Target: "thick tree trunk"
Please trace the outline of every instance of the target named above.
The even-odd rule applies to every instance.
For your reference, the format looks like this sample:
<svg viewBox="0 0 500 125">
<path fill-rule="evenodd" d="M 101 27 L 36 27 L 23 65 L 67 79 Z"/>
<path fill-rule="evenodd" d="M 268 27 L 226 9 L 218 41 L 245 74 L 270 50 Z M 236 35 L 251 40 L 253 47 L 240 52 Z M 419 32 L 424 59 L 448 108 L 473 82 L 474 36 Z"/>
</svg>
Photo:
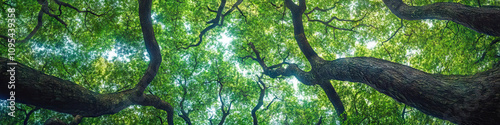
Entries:
<svg viewBox="0 0 500 125">
<path fill-rule="evenodd" d="M 139 81 L 135 88 L 115 93 L 101 94 L 91 91 L 75 83 L 52 76 L 48 75 L 19 63 L 15 66 L 8 66 L 9 60 L 5 58 L 0 58 L 0 69 L 4 72 L 0 72 L 0 79 L 2 86 L 7 86 L 12 83 L 6 81 L 15 81 L 15 87 L 14 96 L 11 96 L 11 90 L 6 87 L 0 87 L 0 99 L 6 99 L 15 98 L 16 102 L 27 104 L 63 113 L 78 115 L 85 117 L 95 117 L 108 114 L 114 114 L 131 105 L 135 105 L 152 106 L 167 112 L 167 123 L 173 125 L 173 107 L 168 103 L 153 95 L 147 95 L 143 93 L 146 88 L 154 78 L 158 70 L 162 60 L 158 44 L 156 41 L 151 19 L 151 0 L 139 0 L 139 13 L 140 23 L 144 38 L 145 45 L 151 60 L 147 69 L 143 76 Z M 11 75 L 15 73 L 15 80 L 11 80 Z M 8 70 L 15 70 L 15 72 L 6 72 Z"/>
<path fill-rule="evenodd" d="M 2 86 L 8 86 L 11 76 L 10 72 L 5 72 L 8 70 L 15 69 L 15 90 L 15 94 L 14 98 L 16 103 L 20 103 L 34 105 L 38 107 L 74 115 L 80 115 L 84 117 L 95 117 L 108 114 L 114 114 L 131 105 L 137 105 L 150 106 L 167 111 L 169 119 L 173 117 L 173 107 L 168 103 L 153 95 L 148 95 L 136 96 L 136 92 L 132 89 L 115 93 L 101 94 L 91 91 L 75 83 L 52 76 L 48 75 L 19 63 L 15 66 L 8 66 L 7 64 L 9 60 L 5 58 L 0 58 L 0 81 Z M 10 94 L 11 90 L 6 87 L 0 87 L 0 99 L 4 100 L 11 98 Z"/>
<path fill-rule="evenodd" d="M 375 58 L 360 57 L 356 58 L 344 58 L 325 62 L 317 73 L 323 78 L 364 83 L 389 96 L 398 101 L 414 107 L 427 114 L 459 124 L 495 124 L 500 123 L 500 67 L 496 67 L 487 71 L 473 75 L 465 76 L 460 76 L 452 75 L 450 76 L 429 74 L 407 66 Z"/>
<path fill-rule="evenodd" d="M 400 18 L 408 20 L 432 19 L 449 20 L 455 22 L 478 32 L 493 36 L 500 36 L 500 8 L 488 7 L 473 7 L 460 4 L 456 3 L 436 3 L 428 5 L 422 6 L 409 6 L 401 0 L 383 0 L 384 2 L 391 11 L 394 14 Z"/>
</svg>

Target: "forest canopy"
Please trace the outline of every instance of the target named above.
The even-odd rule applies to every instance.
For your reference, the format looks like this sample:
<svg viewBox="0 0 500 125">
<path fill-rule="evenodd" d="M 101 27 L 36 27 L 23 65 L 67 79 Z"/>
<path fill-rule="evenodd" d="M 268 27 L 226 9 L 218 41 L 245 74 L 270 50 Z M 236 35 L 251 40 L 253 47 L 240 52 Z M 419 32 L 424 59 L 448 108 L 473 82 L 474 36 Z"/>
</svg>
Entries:
<svg viewBox="0 0 500 125">
<path fill-rule="evenodd" d="M 92 0 L 55 0 L 19 1 L 2 0 L 0 4 L 0 70 L 0 124 L 220 124 L 435 124 L 494 124 L 500 122 L 500 44 L 500 0 L 354 0 L 350 1 L 332 0 L 262 0 L 258 1 L 240 0 L 140 0 L 136 1 Z"/>
</svg>

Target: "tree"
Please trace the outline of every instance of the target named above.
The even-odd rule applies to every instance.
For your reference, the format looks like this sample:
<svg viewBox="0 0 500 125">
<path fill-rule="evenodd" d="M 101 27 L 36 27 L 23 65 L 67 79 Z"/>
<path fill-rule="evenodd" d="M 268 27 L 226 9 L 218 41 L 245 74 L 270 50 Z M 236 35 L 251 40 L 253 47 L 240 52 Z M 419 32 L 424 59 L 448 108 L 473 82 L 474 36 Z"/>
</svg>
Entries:
<svg viewBox="0 0 500 125">
<path fill-rule="evenodd" d="M 408 4 L 398 1 L 322 1 L 289 0 L 249 1 L 238 0 L 204 1 L 157 1 L 143 0 L 133 3 L 110 1 L 77 1 L 70 3 L 55 0 L 2 2 L 2 13 L 13 7 L 21 14 L 14 19 L 20 23 L 18 37 L 24 40 L 16 44 L 16 101 L 17 113 L 24 111 L 23 117 L 10 117 L 3 113 L 9 120 L 0 120 L 2 124 L 51 122 L 77 124 L 103 123 L 108 124 L 163 124 L 165 119 L 168 124 L 240 124 L 253 122 L 263 124 L 334 124 L 338 123 L 355 124 L 385 124 L 450 123 L 441 119 L 460 124 L 495 124 L 499 116 L 500 88 L 498 60 L 498 24 L 498 9 L 487 6 L 500 4 L 495 1 L 444 3 L 437 1 L 412 1 Z M 13 69 L 5 65 L 8 61 L 8 41 L 3 41 L 1 71 Z M 459 8 L 477 13 L 453 11 L 434 14 L 426 11 L 438 9 L 452 10 Z M 3 87 L 0 92 L 0 99 L 9 99 L 10 89 Z M 1 72 L 0 81 L 10 81 L 10 72 Z M 6 40 L 12 36 L 0 35 Z M 475 3 L 482 7 L 470 7 Z M 8 113 L 8 107 L 0 110 Z M 462 14 L 471 14 L 466 19 Z"/>
<path fill-rule="evenodd" d="M 387 6 L 394 14 L 403 19 L 411 20 L 428 19 L 435 19 L 450 20 L 457 23 L 481 33 L 484 33 L 493 36 L 500 36 L 500 32 L 496 29 L 500 28 L 497 22 L 500 18 L 500 8 L 494 7 L 473 7 L 460 4 L 456 3 L 451 3 L 441 2 L 423 6 L 409 6 L 401 0 L 384 0 L 384 2 Z M 481 6 L 479 2 L 479 6 Z"/>
</svg>

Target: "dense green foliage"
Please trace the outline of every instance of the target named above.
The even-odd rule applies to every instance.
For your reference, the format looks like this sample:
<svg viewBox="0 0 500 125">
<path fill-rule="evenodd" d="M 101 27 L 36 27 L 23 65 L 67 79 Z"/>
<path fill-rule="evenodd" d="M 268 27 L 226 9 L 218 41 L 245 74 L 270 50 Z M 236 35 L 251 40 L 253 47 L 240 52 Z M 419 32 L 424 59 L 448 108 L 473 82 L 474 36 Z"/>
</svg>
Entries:
<svg viewBox="0 0 500 125">
<path fill-rule="evenodd" d="M 255 60 L 241 58 L 254 54 L 247 44 L 251 41 L 265 58 L 265 63 L 269 65 L 279 64 L 283 61 L 295 63 L 307 72 L 311 67 L 299 49 L 294 38 L 290 11 L 286 10 L 281 0 L 244 1 L 239 5 L 239 9 L 226 16 L 222 25 L 214 28 L 205 34 L 201 45 L 187 49 L 181 49 L 197 42 L 200 33 L 217 14 L 206 8 L 216 10 L 219 6 L 220 0 L 155 0 L 153 4 L 153 16 L 156 38 L 160 46 L 163 61 L 157 76 L 145 91 L 160 97 L 174 106 L 176 114 L 174 118 L 176 124 L 185 124 L 184 120 L 177 115 L 183 110 L 189 113 L 189 117 L 194 124 L 218 124 L 222 116 L 221 108 L 231 108 L 230 113 L 224 124 L 252 124 L 251 110 L 257 103 L 260 91 L 257 77 L 263 71 Z M 494 37 L 481 34 L 450 21 L 430 20 L 402 21 L 388 10 L 381 0 L 358 0 L 350 1 L 308 0 L 306 13 L 317 7 L 324 9 L 336 7 L 325 12 L 315 11 L 308 15 L 311 19 L 326 21 L 334 16 L 340 19 L 360 21 L 344 21 L 334 20 L 328 25 L 353 30 L 344 30 L 328 27 L 319 22 L 308 21 L 304 16 L 305 31 L 311 45 L 320 56 L 328 60 L 346 57 L 375 57 L 406 65 L 430 73 L 463 75 L 472 74 L 486 70 L 498 61 L 499 45 L 489 46 Z M 16 44 L 16 60 L 47 74 L 72 81 L 93 91 L 101 93 L 110 93 L 133 88 L 144 72 L 148 64 L 148 59 L 143 42 L 136 1 L 92 0 L 66 1 L 81 10 L 87 10 L 106 15 L 100 16 L 79 12 L 67 7 L 61 7 L 61 18 L 69 25 L 65 26 L 48 15 L 43 15 L 43 26 L 30 41 Z M 282 78 L 274 79 L 264 76 L 263 81 L 270 88 L 266 90 L 263 106 L 256 113 L 260 124 L 315 124 L 322 117 L 323 124 L 340 124 L 339 120 L 332 105 L 320 87 L 303 85 L 294 78 Z M 450 122 L 428 116 L 417 110 L 396 101 L 364 84 L 339 81 L 330 81 L 341 97 L 347 112 L 347 124 L 451 124 Z M 166 112 L 150 107 L 132 106 L 118 113 L 92 118 L 84 118 L 81 124 L 158 124 L 165 121 Z M 35 1 L 19 1 L 13 2 L 2 0 L 0 7 L 1 19 L 5 18 L 6 9 L 13 5 L 16 10 L 17 39 L 24 39 L 37 24 L 37 16 L 41 6 Z M 18 111 L 15 118 L 8 117 L 4 102 L 0 106 L 0 124 L 22 124 L 27 113 L 36 107 L 17 103 Z M 54 116 L 68 122 L 73 116 L 43 109 L 34 112 L 28 122 L 30 124 L 43 124 L 45 120 Z M 405 0 L 408 5 L 424 5 L 437 2 L 454 2 L 472 6 L 478 6 L 477 1 L 451 0 Z M 500 2 L 495 0 L 480 0 L 482 5 L 500 6 Z M 7 47 L 2 40 L 0 47 L 1 57 L 7 57 Z M 49 6 L 55 14 L 59 14 L 58 7 L 53 1 L 49 0 Z M 6 31 L 7 20 L 0 20 L 0 31 Z M 236 0 L 228 0 L 225 11 L 229 10 Z M 484 60 L 477 62 L 486 50 Z M 219 99 L 219 90 L 222 86 L 222 90 Z"/>
</svg>

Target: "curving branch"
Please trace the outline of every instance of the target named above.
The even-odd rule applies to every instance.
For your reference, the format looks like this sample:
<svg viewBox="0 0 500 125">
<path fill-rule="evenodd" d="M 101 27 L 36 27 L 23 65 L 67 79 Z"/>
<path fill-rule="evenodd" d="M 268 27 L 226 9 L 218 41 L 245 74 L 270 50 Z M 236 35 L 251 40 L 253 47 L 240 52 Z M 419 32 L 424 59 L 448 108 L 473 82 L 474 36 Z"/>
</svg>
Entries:
<svg viewBox="0 0 500 125">
<path fill-rule="evenodd" d="M 231 100 L 228 107 L 227 106 L 227 110 L 225 110 L 226 108 L 225 109 L 225 104 L 221 94 L 223 87 L 223 85 L 221 81 L 218 81 L 218 82 L 220 86 L 219 92 L 218 94 L 221 105 L 222 116 L 221 120 L 218 125 L 223 125 L 223 124 L 225 121 L 227 117 L 230 113 L 231 108 L 232 104 L 235 100 Z"/>
<path fill-rule="evenodd" d="M 80 124 L 83 117 L 79 115 L 75 115 L 77 116 L 74 116 L 73 120 L 68 124 L 60 119 L 55 117 L 53 117 L 45 121 L 44 125 L 76 125 Z"/>
<path fill-rule="evenodd" d="M 332 85 L 329 80 L 325 80 L 320 84 L 319 84 L 320 86 L 326 94 L 329 100 L 333 105 L 335 109 L 336 113 L 337 111 L 337 115 L 341 120 L 342 121 L 346 121 L 347 119 L 347 115 L 343 104 L 338 94 L 335 90 L 333 86 Z"/>
<path fill-rule="evenodd" d="M 265 63 L 263 58 L 260 56 L 260 52 L 256 49 L 252 42 L 249 43 L 249 44 L 256 56 L 256 57 L 251 56 L 247 56 L 243 57 L 243 59 L 250 58 L 253 60 L 257 61 L 262 68 L 263 70 L 263 74 L 264 74 L 272 78 L 277 78 L 281 77 L 294 76 L 305 85 L 313 85 L 317 84 L 312 73 L 306 72 L 300 69 L 297 64 L 289 63 L 283 61 L 282 63 L 271 66 L 268 67 Z M 285 64 L 289 65 L 285 68 L 283 68 L 284 63 Z M 286 59 L 287 58 L 283 59 L 286 60 Z"/>
<path fill-rule="evenodd" d="M 404 25 L 403 22 L 402 18 L 401 21 L 401 23 L 399 28 L 386 40 L 381 43 L 381 46 L 383 46 L 385 50 L 388 54 L 390 58 L 391 60 L 392 58 L 391 54 L 384 45 L 385 42 L 387 42 L 393 38 Z"/>
<path fill-rule="evenodd" d="M 182 98 L 180 102 L 180 112 L 179 117 L 183 118 L 183 120 L 187 123 L 185 124 L 192 125 L 191 120 L 189 117 L 189 112 L 193 110 L 188 110 L 186 113 L 184 106 L 184 103 L 186 99 L 187 91 L 187 85 L 186 87 L 187 78 L 184 78 L 184 83 L 186 84 L 182 85 L 181 86 L 183 90 L 183 93 Z"/>
<path fill-rule="evenodd" d="M 29 36 L 27 36 L 22 40 L 15 42 L 18 43 L 22 43 L 26 42 L 32 38 L 42 26 L 43 24 L 43 13 L 44 15 L 43 9 L 41 9 L 38 14 L 37 19 L 37 24 L 35 28 L 30 32 L 31 33 L 27 35 Z"/>
<path fill-rule="evenodd" d="M 410 6 L 406 4 L 401 0 L 382 0 L 391 11 L 395 15 L 402 19 L 411 20 L 430 19 L 449 20 L 462 25 L 478 32 L 493 36 L 500 36 L 500 25 L 497 23 L 500 22 L 500 9 L 493 7 L 473 7 L 460 4 L 456 3 L 452 3 L 442 2 L 421 6 Z"/>
<path fill-rule="evenodd" d="M 54 0 L 57 5 L 58 3 L 58 5 L 67 7 L 77 11 L 79 13 L 89 13 L 98 17 L 105 15 L 107 12 L 102 14 L 96 14 L 95 12 L 89 11 L 82 11 L 75 7 L 70 4 L 63 2 L 62 2 L 58 0 Z M 59 9 L 60 13 L 59 15 L 63 12 L 61 11 L 60 10 L 60 6 Z"/>
<path fill-rule="evenodd" d="M 481 59 L 479 59 L 475 62 L 476 64 L 482 61 L 482 59 L 483 61 L 488 51 L 492 49 L 494 44 L 495 44 L 499 42 L 500 42 L 500 38 L 496 38 L 498 39 L 494 39 L 485 50 L 480 58 Z"/>
<path fill-rule="evenodd" d="M 135 105 L 152 106 L 167 112 L 167 123 L 173 125 L 173 109 L 171 105 L 154 95 L 150 95 L 144 94 L 144 90 L 148 86 L 155 76 L 161 62 L 161 56 L 158 45 L 155 38 L 152 26 L 151 17 L 151 0 L 139 0 L 139 16 L 144 38 L 146 48 L 150 56 L 150 62 L 147 70 L 135 88 L 114 93 L 102 94 L 91 91 L 76 83 L 48 75 L 17 62 L 16 71 L 16 91 L 24 91 L 21 93 L 16 93 L 16 101 L 26 104 L 36 106 L 42 108 L 83 117 L 95 117 L 108 114 L 114 114 L 131 105 Z M 9 72 L 2 72 L 0 75 L 0 81 L 8 81 L 9 77 Z M 6 65 L 1 65 L 0 68 L 6 71 L 13 68 Z M 10 96 L 5 93 L 0 93 L 0 99 L 6 99 Z M 0 62 L 5 64 L 10 61 L 6 58 L 0 58 Z M 8 91 L 6 87 L 1 87 L 0 91 Z M 31 95 L 40 95 L 35 97 Z M 7 84 L 6 82 L 0 84 Z"/>
<path fill-rule="evenodd" d="M 198 46 L 202 43 L 203 39 L 203 36 L 209 31 L 214 28 L 218 26 L 222 26 L 224 21 L 224 17 L 230 14 L 234 9 L 238 9 L 242 15 L 246 18 L 238 7 L 242 2 L 244 0 L 239 0 L 225 13 L 223 13 L 226 3 L 226 0 L 221 0 L 221 3 L 217 10 L 217 11 L 210 9 L 207 5 L 207 9 L 211 12 L 216 12 L 217 14 L 215 18 L 207 22 L 207 24 L 212 24 L 201 31 L 198 37 L 198 41 L 194 44 L 181 48 L 184 49 L 189 49 L 190 47 L 194 47 Z"/>
<path fill-rule="evenodd" d="M 31 110 L 27 113 L 23 123 L 25 125 L 27 125 L 28 121 L 29 120 L 32 113 L 34 113 L 34 111 L 36 111 L 40 109 L 41 108 L 37 107 Z"/>
<path fill-rule="evenodd" d="M 359 26 L 368 26 L 370 25 L 363 24 L 357 25 L 352 27 L 348 29 L 346 28 L 342 28 L 331 25 L 330 23 L 334 20 L 345 22 L 357 22 L 361 21 L 365 18 L 367 14 L 366 14 L 361 18 L 357 20 L 341 19 L 335 16 L 331 17 L 329 20 L 325 21 L 315 19 L 311 19 L 309 16 L 309 14 L 314 13 L 312 12 L 317 11 L 326 12 L 326 11 L 334 9 L 337 6 L 334 6 L 326 9 L 322 9 L 318 7 L 312 8 L 314 9 L 308 12 L 303 14 L 307 16 L 308 21 L 315 22 L 319 22 L 323 24 L 328 27 L 335 29 L 348 31 L 352 31 L 357 32 L 353 30 L 353 29 Z"/>
<path fill-rule="evenodd" d="M 144 106 L 152 106 L 158 109 L 159 109 L 163 110 L 167 112 L 167 121 L 168 125 L 174 125 L 173 121 L 174 113 L 173 107 L 169 103 L 164 101 L 157 96 L 151 95 L 147 94 L 149 95 L 144 95 L 144 100 L 141 102 L 135 102 L 138 104 Z"/>
<path fill-rule="evenodd" d="M 75 10 L 79 13 L 90 13 L 94 15 L 99 17 L 104 15 L 108 12 L 101 14 L 97 14 L 91 11 L 82 11 L 68 3 L 62 2 L 58 0 L 54 0 L 56 4 L 60 5 L 59 6 L 58 11 L 59 9 L 59 14 L 54 14 L 50 12 L 52 10 L 51 9 L 48 5 L 48 1 L 46 0 L 37 0 L 38 4 L 42 5 L 37 17 L 37 24 L 33 30 L 22 40 L 17 41 L 16 43 L 24 43 L 30 40 L 37 32 L 42 26 L 43 24 L 43 15 L 45 14 L 55 19 L 66 27 L 67 25 L 65 21 L 60 18 L 61 14 L 62 14 L 61 7 L 61 6 L 65 6 Z M 2 35 L 0 35 L 1 38 L 6 39 L 11 39 L 10 37 Z"/>
</svg>

